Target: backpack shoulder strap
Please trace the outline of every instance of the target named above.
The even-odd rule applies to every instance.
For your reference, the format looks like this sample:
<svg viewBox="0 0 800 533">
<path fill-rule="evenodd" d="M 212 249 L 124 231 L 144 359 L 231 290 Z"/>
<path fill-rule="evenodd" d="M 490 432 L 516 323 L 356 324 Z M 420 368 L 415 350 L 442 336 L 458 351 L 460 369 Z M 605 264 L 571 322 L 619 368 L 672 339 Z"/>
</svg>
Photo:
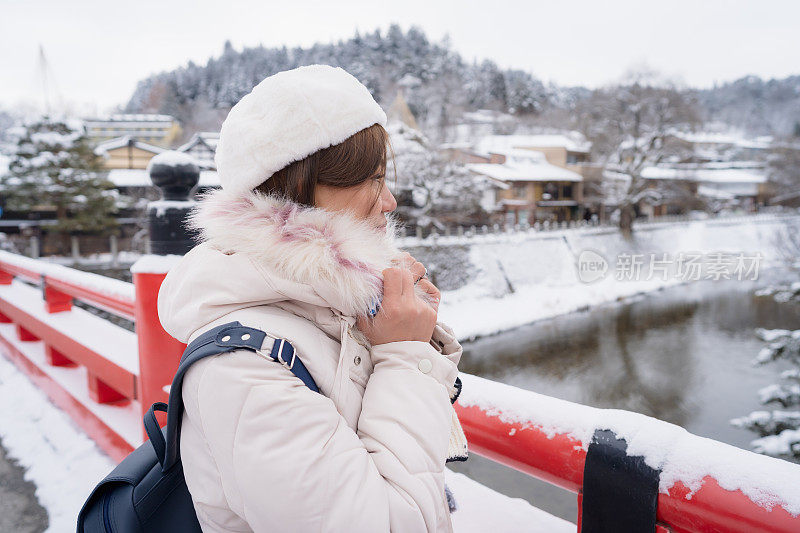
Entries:
<svg viewBox="0 0 800 533">
<path fill-rule="evenodd" d="M 233 351 L 239 349 L 247 349 L 280 363 L 289 370 L 314 392 L 319 392 L 317 385 L 303 363 L 297 356 L 294 348 L 289 341 L 269 335 L 263 331 L 245 326 L 236 321 L 217 326 L 205 332 L 189 344 L 185 350 L 170 388 L 169 401 L 168 405 L 159 402 L 150 407 L 145 417 L 145 428 L 155 450 L 163 471 L 169 470 L 179 459 L 180 427 L 184 409 L 182 398 L 182 385 L 185 374 L 194 363 L 207 357 Z M 163 435 L 156 420 L 155 411 L 167 411 L 166 440 Z M 262 352 L 261 347 L 268 336 L 274 339 L 270 353 Z"/>
</svg>

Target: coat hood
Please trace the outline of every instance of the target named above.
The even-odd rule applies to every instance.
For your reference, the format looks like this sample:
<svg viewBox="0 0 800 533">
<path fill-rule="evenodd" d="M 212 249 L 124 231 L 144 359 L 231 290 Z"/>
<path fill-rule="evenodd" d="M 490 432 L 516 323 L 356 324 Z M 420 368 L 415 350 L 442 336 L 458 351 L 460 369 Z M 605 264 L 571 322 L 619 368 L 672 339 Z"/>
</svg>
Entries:
<svg viewBox="0 0 800 533">
<path fill-rule="evenodd" d="M 216 319 L 241 308 L 283 302 L 298 302 L 332 310 L 338 314 L 353 317 L 364 315 L 379 301 L 382 294 L 382 270 L 389 267 L 400 252 L 394 244 L 395 227 L 391 220 L 387 232 L 382 232 L 346 213 L 302 206 L 283 199 L 254 192 L 238 193 L 218 189 L 205 196 L 192 211 L 187 224 L 199 234 L 201 243 L 184 256 L 169 272 L 159 291 L 158 310 L 162 325 L 170 335 L 185 342 L 193 332 Z"/>
</svg>

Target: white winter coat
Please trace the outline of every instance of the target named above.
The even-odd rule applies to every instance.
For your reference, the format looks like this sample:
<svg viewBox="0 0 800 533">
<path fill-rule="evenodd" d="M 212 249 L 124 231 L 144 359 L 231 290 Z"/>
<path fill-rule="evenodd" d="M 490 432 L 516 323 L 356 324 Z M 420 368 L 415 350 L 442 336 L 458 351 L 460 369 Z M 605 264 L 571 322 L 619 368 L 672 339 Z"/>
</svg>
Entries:
<svg viewBox="0 0 800 533">
<path fill-rule="evenodd" d="M 380 273 L 398 253 L 389 235 L 383 236 L 347 215 L 308 208 L 251 193 L 236 195 L 220 190 L 201 202 L 191 221 L 205 239 L 170 270 L 158 295 L 158 312 L 165 330 L 185 343 L 211 328 L 233 320 L 291 341 L 323 394 L 314 393 L 287 369 L 250 351 L 240 350 L 201 361 L 189 370 L 183 385 L 184 411 L 180 449 L 187 482 L 203 531 L 370 532 L 452 531 L 444 485 L 444 468 L 447 457 L 466 456 L 466 443 L 451 404 L 461 349 L 448 327 L 438 323 L 431 343 L 404 341 L 370 347 L 355 327 L 355 316 L 367 311 L 383 289 Z M 267 337 L 263 349 L 268 352 L 273 342 Z"/>
</svg>

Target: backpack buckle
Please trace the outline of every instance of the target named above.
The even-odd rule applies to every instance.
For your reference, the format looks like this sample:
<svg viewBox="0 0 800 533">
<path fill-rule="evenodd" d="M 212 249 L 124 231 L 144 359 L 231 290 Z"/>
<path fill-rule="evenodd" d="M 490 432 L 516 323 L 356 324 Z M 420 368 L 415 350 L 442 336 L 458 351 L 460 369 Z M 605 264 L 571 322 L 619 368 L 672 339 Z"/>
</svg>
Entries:
<svg viewBox="0 0 800 533">
<path fill-rule="evenodd" d="M 285 367 L 290 370 L 293 368 L 295 362 L 296 356 L 296 350 L 292 347 L 291 361 L 288 364 L 283 358 L 283 351 L 285 344 L 285 339 L 280 339 L 280 343 L 277 354 L 276 359 Z"/>
<path fill-rule="evenodd" d="M 280 363 L 287 369 L 292 370 L 294 366 L 296 358 L 296 351 L 293 346 L 284 339 L 273 337 L 275 340 L 271 351 L 268 355 L 259 349 L 255 352 L 265 358 L 267 357 Z M 284 358 L 284 349 L 287 345 L 291 353 L 291 358 L 288 363 Z"/>
</svg>

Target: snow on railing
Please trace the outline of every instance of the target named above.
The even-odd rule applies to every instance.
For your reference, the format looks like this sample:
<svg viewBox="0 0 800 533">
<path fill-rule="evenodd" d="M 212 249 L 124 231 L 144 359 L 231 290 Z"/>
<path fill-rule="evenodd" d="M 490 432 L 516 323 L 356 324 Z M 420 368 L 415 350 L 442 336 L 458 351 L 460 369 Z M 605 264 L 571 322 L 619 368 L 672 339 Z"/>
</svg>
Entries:
<svg viewBox="0 0 800 533">
<path fill-rule="evenodd" d="M 163 386 L 170 382 L 184 345 L 168 336 L 160 325 L 156 310 L 157 291 L 174 256 L 167 256 L 144 262 L 135 274 L 133 284 L 51 263 L 0 251 L 0 345 L 9 356 L 23 368 L 57 405 L 68 412 L 112 457 L 121 458 L 141 442 L 143 434 L 140 423 L 143 406 L 168 398 Z M 135 333 L 81 308 L 73 307 L 73 298 L 136 323 Z"/>
<path fill-rule="evenodd" d="M 578 494 L 580 523 L 581 504 L 585 505 L 584 472 L 588 450 L 598 430 L 610 430 L 627 444 L 627 455 L 643 458 L 644 464 L 658 472 L 657 520 L 662 532 L 724 531 L 739 532 L 765 531 L 776 532 L 800 532 L 800 465 L 761 455 L 691 434 L 677 426 L 639 414 L 625 411 L 593 408 L 549 397 L 462 373 L 463 391 L 455 405 L 472 451 L 533 476 Z"/>
<path fill-rule="evenodd" d="M 75 298 L 128 319 L 134 320 L 134 293 L 132 284 L 46 262 L 0 251 L 0 286 L 7 286 L 0 297 L 0 323 L 15 324 L 16 340 L 28 343 L 42 341 L 46 363 L 50 366 L 72 368 L 79 366 L 85 367 L 88 395 L 95 404 L 106 404 L 123 400 L 134 400 L 137 396 L 138 362 L 136 356 L 135 336 L 122 328 L 80 309 L 73 312 L 72 301 Z M 20 282 L 13 283 L 16 276 L 35 284 L 35 288 Z M 6 338 L 6 344 L 9 349 L 22 353 Z"/>
<path fill-rule="evenodd" d="M 81 271 L 50 262 L 30 258 L 0 250 L 0 276 L 4 275 L 7 285 L 9 276 L 19 276 L 28 281 L 40 284 L 43 288 L 49 312 L 65 311 L 71 309 L 72 297 L 127 319 L 134 320 L 133 312 L 135 296 L 134 284 L 96 274 Z"/>
</svg>

